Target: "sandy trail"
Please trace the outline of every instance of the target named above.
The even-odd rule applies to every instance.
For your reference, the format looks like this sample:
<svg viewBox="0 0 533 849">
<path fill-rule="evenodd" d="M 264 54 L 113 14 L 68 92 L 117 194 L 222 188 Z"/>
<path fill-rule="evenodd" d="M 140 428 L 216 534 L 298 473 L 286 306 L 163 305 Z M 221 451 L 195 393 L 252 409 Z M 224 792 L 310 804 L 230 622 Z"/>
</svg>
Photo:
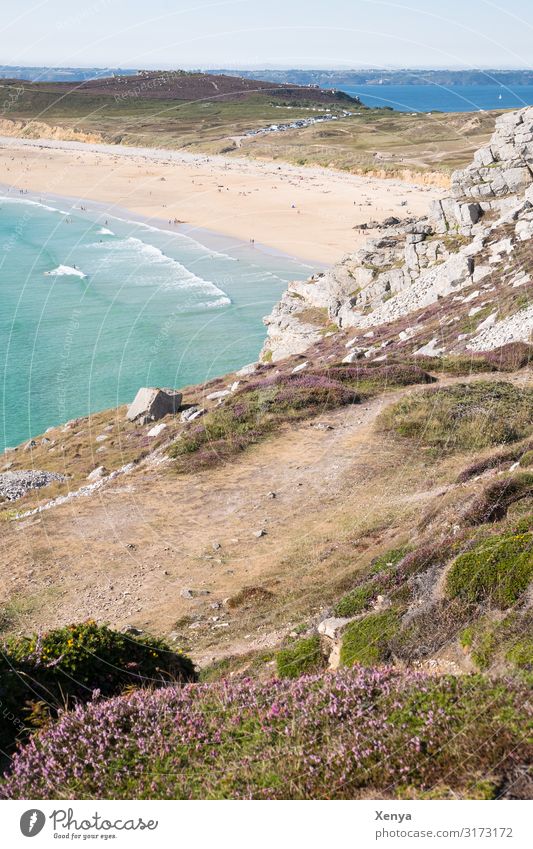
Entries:
<svg viewBox="0 0 533 849">
<path fill-rule="evenodd" d="M 0 183 L 12 188 L 17 195 L 20 189 L 72 198 L 82 203 L 101 202 L 109 213 L 116 207 L 162 222 L 185 222 L 185 226 L 172 224 L 201 239 L 201 230 L 210 230 L 248 243 L 253 238 L 255 242 L 311 262 L 330 264 L 362 244 L 370 233 L 352 229 L 357 225 L 393 215 L 403 218 L 408 215 L 419 217 L 427 213 L 431 199 L 444 196 L 445 190 L 414 185 L 398 180 L 382 180 L 321 168 L 307 168 L 248 159 L 198 155 L 185 152 L 50 140 L 32 140 L 4 137 L 0 141 Z"/>
<path fill-rule="evenodd" d="M 382 510 L 388 499 L 405 494 L 405 474 L 401 461 L 391 465 L 391 456 L 377 449 L 373 424 L 382 407 L 398 396 L 391 394 L 364 404 L 331 412 L 318 420 L 302 423 L 267 441 L 221 468 L 191 476 L 177 476 L 169 468 L 149 465 L 116 482 L 89 499 L 71 503 L 26 520 L 9 523 L 3 536 L 0 571 L 6 578 L 6 596 L 22 599 L 27 606 L 22 630 L 94 618 L 121 627 L 130 623 L 149 631 L 169 634 L 181 616 L 200 613 L 204 619 L 201 632 L 191 632 L 193 655 L 202 662 L 225 653 L 268 644 L 279 636 L 273 625 L 255 621 L 249 635 L 238 614 L 230 614 L 227 627 L 211 619 L 221 614 L 210 607 L 248 586 L 270 586 L 277 596 L 277 622 L 290 628 L 290 594 L 295 586 L 312 589 L 322 580 L 298 553 L 300 547 L 323 546 L 338 536 L 340 516 L 354 516 L 363 524 Z M 183 589 L 193 589 L 194 599 L 183 598 Z M 254 532 L 265 528 L 266 535 L 257 539 Z M 293 566 L 286 560 L 296 555 Z"/>
</svg>

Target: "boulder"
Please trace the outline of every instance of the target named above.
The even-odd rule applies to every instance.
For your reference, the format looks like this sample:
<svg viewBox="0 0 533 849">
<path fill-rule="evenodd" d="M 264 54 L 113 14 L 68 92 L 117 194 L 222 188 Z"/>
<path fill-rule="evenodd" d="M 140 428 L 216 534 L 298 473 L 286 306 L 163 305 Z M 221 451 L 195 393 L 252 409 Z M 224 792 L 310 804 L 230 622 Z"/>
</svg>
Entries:
<svg viewBox="0 0 533 849">
<path fill-rule="evenodd" d="M 330 617 L 320 622 L 317 629 L 319 634 L 327 637 L 332 640 L 337 640 L 347 624 L 353 621 L 352 618 Z"/>
<path fill-rule="evenodd" d="M 149 387 L 142 387 L 138 392 L 134 400 L 128 409 L 127 418 L 130 421 L 137 421 L 143 424 L 163 418 L 166 414 L 173 414 L 177 412 L 180 406 L 182 398 L 182 394 L 172 389 L 165 389 Z"/>
</svg>

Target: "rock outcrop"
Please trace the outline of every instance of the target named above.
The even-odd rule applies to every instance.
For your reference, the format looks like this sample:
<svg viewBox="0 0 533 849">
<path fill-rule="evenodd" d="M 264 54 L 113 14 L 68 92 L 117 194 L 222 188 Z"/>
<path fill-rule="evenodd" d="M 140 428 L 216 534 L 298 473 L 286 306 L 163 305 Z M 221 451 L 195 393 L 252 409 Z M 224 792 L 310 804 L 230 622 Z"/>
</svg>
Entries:
<svg viewBox="0 0 533 849">
<path fill-rule="evenodd" d="M 473 300 L 473 291 L 487 295 L 480 306 L 477 300 L 471 308 L 480 311 L 480 326 L 471 321 L 467 332 L 457 334 L 455 350 L 487 350 L 511 341 L 529 341 L 533 327 L 528 288 L 530 282 L 526 247 L 533 235 L 533 106 L 498 117 L 490 143 L 476 152 L 472 165 L 452 175 L 452 196 L 432 203 L 427 217 L 418 221 L 400 222 L 383 228 L 379 236 L 323 274 L 313 276 L 306 281 L 293 282 L 265 321 L 269 333 L 262 352 L 263 360 L 278 360 L 292 354 L 301 353 L 335 327 L 369 329 L 394 322 L 413 314 L 413 329 L 420 328 L 420 311 L 442 300 L 455 299 L 455 310 L 460 317 L 463 305 Z M 520 287 L 521 291 L 503 307 L 500 296 Z M 489 317 L 487 312 L 491 302 L 495 305 Z"/>
</svg>

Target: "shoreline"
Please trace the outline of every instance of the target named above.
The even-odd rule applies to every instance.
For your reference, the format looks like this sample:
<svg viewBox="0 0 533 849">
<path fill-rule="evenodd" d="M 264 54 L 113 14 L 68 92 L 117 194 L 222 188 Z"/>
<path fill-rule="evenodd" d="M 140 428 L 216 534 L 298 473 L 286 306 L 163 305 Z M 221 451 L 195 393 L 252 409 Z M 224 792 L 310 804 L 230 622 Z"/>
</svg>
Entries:
<svg viewBox="0 0 533 849">
<path fill-rule="evenodd" d="M 84 204 L 97 204 L 110 215 L 117 209 L 162 229 L 175 219 L 179 222 L 175 231 L 199 240 L 229 238 L 247 246 L 253 238 L 256 248 L 281 254 L 314 267 L 331 265 L 347 253 L 355 251 L 374 231 L 353 229 L 360 224 L 394 215 L 422 217 L 432 199 L 443 196 L 444 190 L 398 180 L 359 176 L 332 170 L 250 159 L 196 154 L 180 151 L 13 137 L 0 137 L 0 184 L 15 190 L 28 190 L 32 195 L 76 199 Z"/>
<path fill-rule="evenodd" d="M 115 205 L 110 206 L 100 201 L 90 200 L 90 206 L 81 210 L 80 205 L 87 202 L 85 198 L 60 195 L 50 192 L 38 192 L 28 189 L 24 195 L 20 195 L 18 189 L 0 182 L 0 208 L 4 199 L 11 199 L 22 204 L 26 201 L 37 203 L 43 206 L 56 205 L 59 212 L 61 206 L 66 214 L 86 214 L 97 223 L 102 224 L 101 218 L 113 219 L 125 225 L 141 226 L 170 236 L 181 236 L 194 241 L 207 250 L 232 255 L 243 252 L 248 260 L 253 259 L 252 251 L 270 257 L 278 257 L 309 269 L 310 273 L 326 270 L 330 264 L 307 260 L 284 252 L 268 245 L 256 242 L 251 247 L 250 243 L 229 235 L 200 227 L 192 227 L 188 225 L 171 225 L 168 220 L 139 214 L 129 209 Z"/>
</svg>

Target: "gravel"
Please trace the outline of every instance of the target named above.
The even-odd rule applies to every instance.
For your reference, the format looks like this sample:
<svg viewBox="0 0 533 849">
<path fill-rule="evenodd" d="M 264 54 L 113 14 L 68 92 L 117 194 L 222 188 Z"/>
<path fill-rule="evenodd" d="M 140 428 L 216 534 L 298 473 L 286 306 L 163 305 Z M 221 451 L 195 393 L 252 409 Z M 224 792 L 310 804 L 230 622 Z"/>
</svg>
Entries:
<svg viewBox="0 0 533 849">
<path fill-rule="evenodd" d="M 14 501 L 22 497 L 30 490 L 44 487 L 55 481 L 64 481 L 65 477 L 58 473 L 39 470 L 21 470 L 19 471 L 10 471 L 0 474 L 0 499 L 4 499 L 10 501 Z"/>
</svg>

